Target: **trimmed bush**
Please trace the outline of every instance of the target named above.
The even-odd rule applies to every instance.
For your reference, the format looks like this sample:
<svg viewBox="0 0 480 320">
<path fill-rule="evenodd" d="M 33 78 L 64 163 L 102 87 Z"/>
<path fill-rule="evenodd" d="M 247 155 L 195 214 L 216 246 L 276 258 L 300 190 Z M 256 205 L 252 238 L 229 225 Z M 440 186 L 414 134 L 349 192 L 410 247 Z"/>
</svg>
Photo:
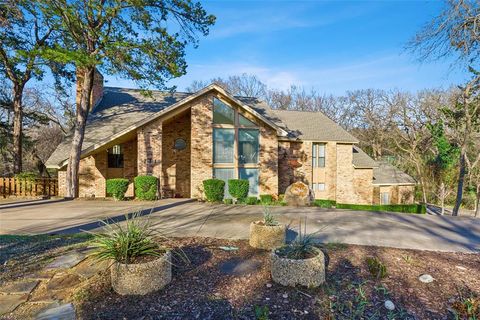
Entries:
<svg viewBox="0 0 480 320">
<path fill-rule="evenodd" d="M 233 203 L 233 199 L 229 198 L 223 200 L 224 204 L 228 205 L 232 205 Z"/>
<path fill-rule="evenodd" d="M 116 178 L 112 179 L 107 179 L 106 182 L 106 193 L 112 195 L 115 200 L 122 200 L 125 198 L 125 194 L 128 188 L 129 183 L 129 179 L 119 178 Z"/>
<path fill-rule="evenodd" d="M 229 179 L 228 182 L 229 193 L 236 199 L 238 200 L 242 200 L 247 198 L 249 190 L 249 181 L 245 179 Z"/>
<path fill-rule="evenodd" d="M 260 200 L 261 204 L 266 205 L 271 205 L 273 202 L 273 196 L 268 194 L 264 194 L 266 195 L 260 195 Z"/>
<path fill-rule="evenodd" d="M 156 200 L 157 196 L 158 184 L 158 178 L 154 176 L 138 176 L 134 178 L 135 195 L 137 199 L 151 201 Z"/>
<path fill-rule="evenodd" d="M 369 211 L 384 211 L 397 212 L 417 214 L 426 214 L 426 209 L 425 205 L 416 204 L 384 205 L 368 205 L 346 204 L 339 204 L 337 203 L 335 208 L 342 209 L 362 210 Z"/>
<path fill-rule="evenodd" d="M 311 204 L 314 206 L 324 208 L 331 208 L 335 206 L 336 205 L 336 201 L 332 200 L 317 199 Z"/>
<path fill-rule="evenodd" d="M 220 202 L 222 201 L 224 197 L 225 183 L 223 180 L 217 179 L 208 179 L 203 181 L 203 185 L 206 198 L 207 202 Z"/>
<path fill-rule="evenodd" d="M 256 205 L 258 202 L 258 198 L 254 196 L 251 196 L 246 198 L 245 203 L 248 205 Z"/>
</svg>

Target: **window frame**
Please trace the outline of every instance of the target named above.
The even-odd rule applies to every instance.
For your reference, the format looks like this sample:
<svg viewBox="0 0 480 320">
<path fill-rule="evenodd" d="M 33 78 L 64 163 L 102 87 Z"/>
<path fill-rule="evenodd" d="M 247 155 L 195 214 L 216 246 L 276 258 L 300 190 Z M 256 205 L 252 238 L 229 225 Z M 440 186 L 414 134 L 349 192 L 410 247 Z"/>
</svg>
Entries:
<svg viewBox="0 0 480 320">
<path fill-rule="evenodd" d="M 312 145 L 312 167 L 315 168 L 325 168 L 326 166 L 326 145 L 328 145 L 324 142 L 313 142 Z M 323 148 L 323 154 L 321 157 L 320 153 L 321 154 L 320 150 L 322 150 Z"/>
<path fill-rule="evenodd" d="M 117 144 L 107 149 L 107 168 L 110 169 L 123 169 L 125 165 L 124 164 L 124 155 L 123 148 L 121 144 Z M 118 153 L 114 151 L 118 148 Z M 112 165 L 111 166 L 112 163 L 116 163 Z"/>
<path fill-rule="evenodd" d="M 261 144 L 262 137 L 261 132 L 261 125 L 258 124 L 258 120 L 247 117 L 247 112 L 239 112 L 239 108 L 228 103 L 218 97 L 214 97 L 213 100 L 216 99 L 230 107 L 234 112 L 234 124 L 221 124 L 213 122 L 214 102 L 212 100 L 212 120 L 211 124 L 213 129 L 212 132 L 212 176 L 215 176 L 215 169 L 234 169 L 234 179 L 239 179 L 240 176 L 239 171 L 240 168 L 245 169 L 258 169 L 258 181 L 260 181 L 260 172 L 261 174 L 260 166 Z M 214 146 L 215 144 L 213 134 L 215 128 L 234 129 L 234 142 L 233 146 L 234 152 L 233 159 L 233 163 L 215 163 L 215 153 Z M 239 148 L 239 129 L 258 130 L 258 151 L 257 158 L 255 163 L 243 163 L 240 161 Z M 241 125 L 240 122 L 240 115 L 253 124 L 251 125 Z M 257 193 L 260 194 L 260 185 L 258 182 L 257 187 Z"/>
</svg>

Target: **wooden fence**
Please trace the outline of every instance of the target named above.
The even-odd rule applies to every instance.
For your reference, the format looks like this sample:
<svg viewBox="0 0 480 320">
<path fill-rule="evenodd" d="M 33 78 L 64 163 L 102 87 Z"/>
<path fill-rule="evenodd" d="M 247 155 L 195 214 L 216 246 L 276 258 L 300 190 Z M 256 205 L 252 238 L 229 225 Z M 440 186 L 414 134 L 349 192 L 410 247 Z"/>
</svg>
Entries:
<svg viewBox="0 0 480 320">
<path fill-rule="evenodd" d="M 25 179 L 19 178 L 13 178 L 0 177 L 0 196 L 6 197 L 11 196 L 58 196 L 58 180 L 51 178 L 29 178 Z"/>
</svg>

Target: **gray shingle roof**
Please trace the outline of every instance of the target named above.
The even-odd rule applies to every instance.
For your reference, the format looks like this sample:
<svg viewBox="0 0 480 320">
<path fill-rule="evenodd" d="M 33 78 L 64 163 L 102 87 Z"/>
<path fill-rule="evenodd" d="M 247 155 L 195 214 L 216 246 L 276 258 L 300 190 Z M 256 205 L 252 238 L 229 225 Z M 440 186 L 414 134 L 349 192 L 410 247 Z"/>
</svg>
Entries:
<svg viewBox="0 0 480 320">
<path fill-rule="evenodd" d="M 416 184 L 415 179 L 399 169 L 385 162 L 379 162 L 379 167 L 373 169 L 373 173 L 374 177 L 373 184 L 376 185 L 389 185 Z"/>
<path fill-rule="evenodd" d="M 357 146 L 353 146 L 353 165 L 357 168 L 373 168 L 378 167 L 378 163 L 376 162 L 361 149 Z"/>
<path fill-rule="evenodd" d="M 274 110 L 273 112 L 277 115 L 278 119 L 289 132 L 289 138 L 304 140 L 327 141 L 334 141 L 352 143 L 358 143 L 358 140 L 337 124 L 322 113 L 320 112 L 297 111 L 283 110 Z"/>
<path fill-rule="evenodd" d="M 141 94 L 140 90 L 109 87 L 104 87 L 104 94 L 102 100 L 88 116 L 82 150 L 86 150 L 90 147 L 107 139 L 111 136 L 145 119 L 190 95 L 187 93 L 175 93 L 156 91 L 152 91 L 152 97 L 147 97 Z M 72 136 L 71 135 L 66 137 L 62 143 L 57 148 L 46 162 L 46 166 L 56 166 L 66 160 L 69 154 Z"/>
</svg>

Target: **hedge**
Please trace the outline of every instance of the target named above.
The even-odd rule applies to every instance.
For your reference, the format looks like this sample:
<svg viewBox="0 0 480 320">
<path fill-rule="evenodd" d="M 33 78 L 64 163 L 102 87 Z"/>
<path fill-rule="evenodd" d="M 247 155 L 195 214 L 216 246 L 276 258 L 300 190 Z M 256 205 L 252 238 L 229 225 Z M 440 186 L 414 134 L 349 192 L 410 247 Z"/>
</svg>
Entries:
<svg viewBox="0 0 480 320">
<path fill-rule="evenodd" d="M 135 195 L 137 199 L 144 200 L 150 200 L 148 201 L 156 200 L 157 196 L 158 182 L 158 178 L 154 176 L 137 176 L 134 180 L 135 191 Z"/>
<path fill-rule="evenodd" d="M 312 205 L 317 207 L 326 208 L 331 208 L 335 206 L 336 205 L 336 201 L 332 200 L 317 199 L 313 201 Z"/>
<path fill-rule="evenodd" d="M 223 200 L 224 204 L 228 205 L 232 205 L 233 203 L 233 199 L 229 198 L 227 198 Z"/>
<path fill-rule="evenodd" d="M 228 182 L 228 188 L 230 195 L 232 195 L 235 199 L 240 200 L 246 199 L 248 195 L 249 189 L 249 181 L 245 179 L 229 179 Z"/>
<path fill-rule="evenodd" d="M 381 211 L 400 212 L 405 213 L 422 214 L 426 214 L 426 209 L 425 205 L 415 204 L 410 204 L 388 205 L 368 205 L 346 204 L 341 204 L 337 203 L 336 206 L 337 209 L 351 209 L 355 210 L 376 211 Z"/>
<path fill-rule="evenodd" d="M 266 205 L 270 205 L 274 202 L 273 200 L 273 196 L 269 194 L 263 194 L 265 195 L 260 195 L 260 200 L 261 204 Z"/>
<path fill-rule="evenodd" d="M 250 205 L 256 205 L 258 202 L 258 198 L 254 196 L 250 196 L 246 198 L 245 203 L 245 204 Z"/>
<path fill-rule="evenodd" d="M 212 202 L 220 202 L 223 200 L 224 196 L 225 187 L 225 183 L 223 180 L 217 179 L 208 179 L 203 181 L 203 185 L 207 201 Z"/>
<path fill-rule="evenodd" d="M 107 179 L 106 182 L 106 192 L 114 197 L 115 200 L 122 200 L 125 198 L 125 194 L 128 188 L 129 183 L 129 179 L 119 178 L 115 178 L 113 179 Z"/>
</svg>

